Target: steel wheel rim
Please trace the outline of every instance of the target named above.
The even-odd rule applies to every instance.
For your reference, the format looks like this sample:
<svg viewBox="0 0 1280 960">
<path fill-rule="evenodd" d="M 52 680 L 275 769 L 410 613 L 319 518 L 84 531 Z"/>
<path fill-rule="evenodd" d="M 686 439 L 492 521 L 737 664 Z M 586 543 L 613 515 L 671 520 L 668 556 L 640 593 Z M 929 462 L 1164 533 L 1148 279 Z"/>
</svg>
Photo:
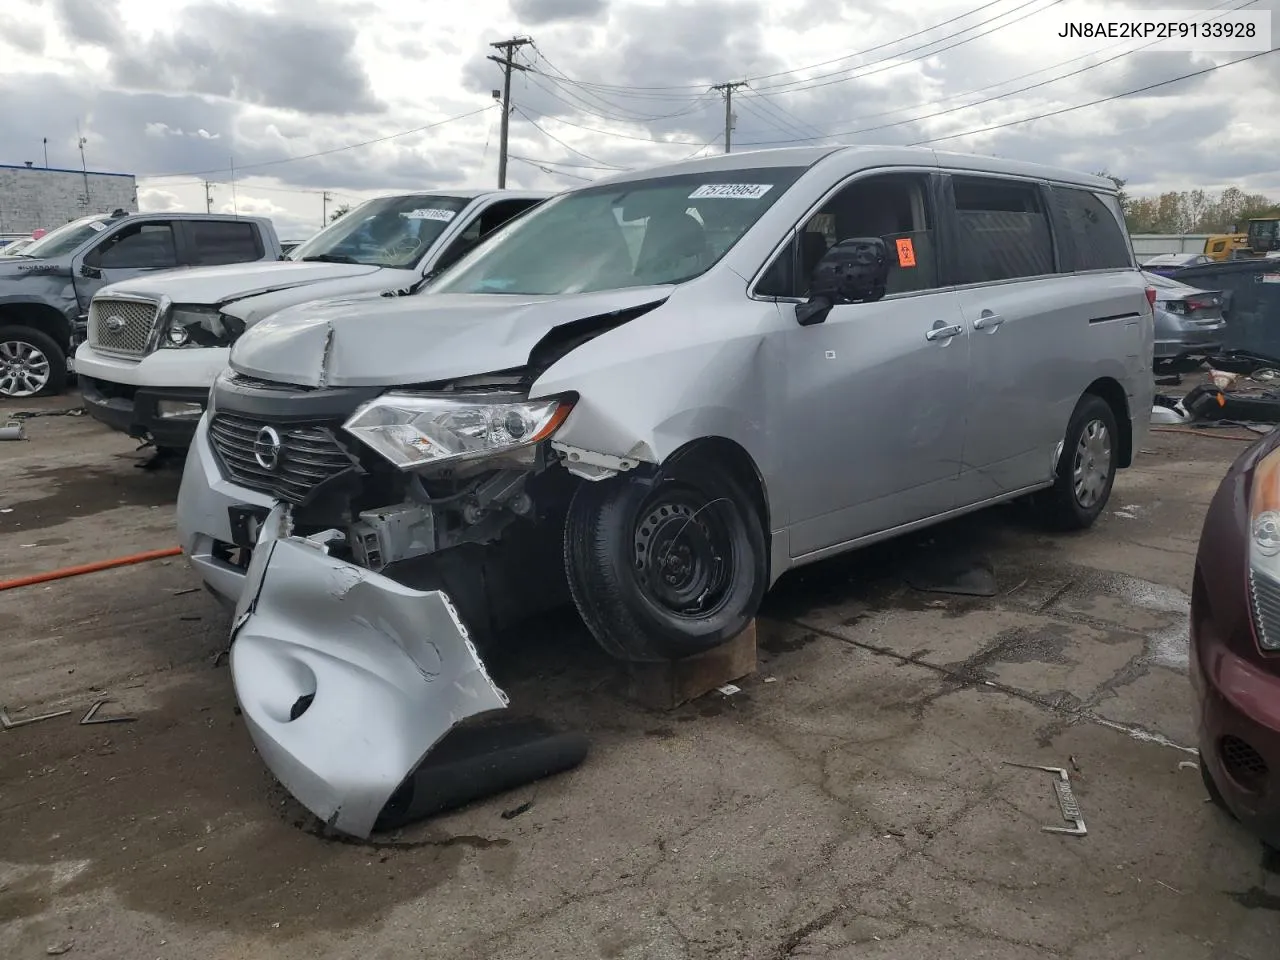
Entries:
<svg viewBox="0 0 1280 960">
<path fill-rule="evenodd" d="M 1109 430 L 1101 420 L 1095 419 L 1086 424 L 1076 447 L 1073 465 L 1073 485 L 1075 498 L 1082 508 L 1089 509 L 1100 500 L 1110 474 L 1112 457 L 1112 445 Z"/>
<path fill-rule="evenodd" d="M 731 522 L 722 506 L 728 502 L 721 499 L 709 500 L 693 487 L 665 483 L 644 504 L 638 514 L 633 534 L 633 567 L 637 585 L 646 599 L 671 615 L 685 619 L 700 620 L 716 614 L 727 602 L 733 586 L 737 559 Z"/>
<path fill-rule="evenodd" d="M 34 396 L 48 385 L 51 375 L 51 364 L 46 355 L 34 345 L 25 341 L 12 340 L 0 342 L 0 396 L 19 397 Z"/>
</svg>

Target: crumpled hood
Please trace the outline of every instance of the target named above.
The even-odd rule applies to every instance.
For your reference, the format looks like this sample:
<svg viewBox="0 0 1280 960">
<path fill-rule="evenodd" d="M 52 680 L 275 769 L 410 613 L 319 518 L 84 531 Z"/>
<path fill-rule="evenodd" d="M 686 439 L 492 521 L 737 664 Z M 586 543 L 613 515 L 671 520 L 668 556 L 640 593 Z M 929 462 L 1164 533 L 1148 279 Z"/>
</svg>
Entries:
<svg viewBox="0 0 1280 960">
<path fill-rule="evenodd" d="M 224 301 L 221 308 L 224 313 L 242 320 L 248 328 L 273 313 L 295 305 L 320 300 L 372 294 L 406 287 L 420 279 L 419 271 L 394 268 L 374 268 L 369 272 L 357 275 L 346 274 L 338 277 L 247 294 L 231 302 Z"/>
<path fill-rule="evenodd" d="M 487 294 L 422 294 L 399 298 L 334 300 L 308 303 L 277 312 L 245 333 L 233 346 L 228 365 L 238 373 L 264 380 L 306 386 L 393 386 L 449 379 L 517 367 L 527 363 L 531 349 L 551 330 L 562 324 L 654 303 L 670 296 L 673 286 L 648 286 L 605 292 L 556 296 L 530 296 Z"/>
<path fill-rule="evenodd" d="M 176 303 L 222 306 L 227 303 L 276 291 L 311 285 L 325 281 L 362 277 L 382 271 L 378 266 L 316 262 L 274 261 L 257 261 L 251 263 L 169 270 L 159 273 L 120 281 L 105 287 L 99 292 L 99 296 L 129 295 L 157 298 L 168 296 Z"/>
</svg>

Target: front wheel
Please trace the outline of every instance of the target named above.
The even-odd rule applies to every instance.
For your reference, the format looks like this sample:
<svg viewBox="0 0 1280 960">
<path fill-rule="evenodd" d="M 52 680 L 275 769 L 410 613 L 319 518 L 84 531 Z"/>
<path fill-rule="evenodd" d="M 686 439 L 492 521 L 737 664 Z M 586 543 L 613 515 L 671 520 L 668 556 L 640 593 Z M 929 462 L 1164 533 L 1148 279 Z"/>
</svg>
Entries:
<svg viewBox="0 0 1280 960">
<path fill-rule="evenodd" d="M 29 398 L 62 393 L 65 388 L 68 373 L 66 355 L 54 339 L 41 331 L 26 326 L 0 326 L 0 398 Z"/>
<path fill-rule="evenodd" d="M 1116 472 L 1118 431 L 1114 414 L 1107 402 L 1095 394 L 1085 394 L 1078 403 L 1069 422 L 1053 486 L 1037 497 L 1049 525 L 1060 530 L 1078 530 L 1090 527 L 1101 513 L 1109 499 Z"/>
<path fill-rule="evenodd" d="M 766 542 L 759 513 L 739 483 L 719 469 L 692 467 L 661 472 L 654 478 L 624 476 L 580 485 L 567 513 L 564 550 L 566 571 L 574 602 L 589 629 L 608 653 L 622 660 L 649 662 L 679 659 L 707 651 L 734 638 L 748 626 L 756 613 L 768 583 Z"/>
</svg>

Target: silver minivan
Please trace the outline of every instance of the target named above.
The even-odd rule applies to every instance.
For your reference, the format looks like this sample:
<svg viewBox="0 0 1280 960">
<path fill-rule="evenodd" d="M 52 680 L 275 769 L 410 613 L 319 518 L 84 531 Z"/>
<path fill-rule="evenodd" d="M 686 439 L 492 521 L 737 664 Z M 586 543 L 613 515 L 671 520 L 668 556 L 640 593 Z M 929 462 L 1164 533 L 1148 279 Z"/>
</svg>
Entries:
<svg viewBox="0 0 1280 960">
<path fill-rule="evenodd" d="M 502 230 L 414 295 L 306 304 L 281 311 L 243 334 L 213 389 L 187 460 L 178 506 L 182 547 L 211 590 L 236 606 L 230 664 L 245 718 L 264 760 L 306 806 L 341 830 L 367 834 L 386 801 L 452 724 L 507 704 L 480 656 L 487 636 L 537 609 L 571 599 L 600 643 L 618 658 L 650 661 L 690 656 L 730 640 L 750 623 L 765 592 L 785 570 L 1029 493 L 1058 529 L 1087 528 L 1105 507 L 1117 468 L 1128 466 L 1144 439 L 1152 403 L 1153 295 L 1135 264 L 1113 183 L 1088 174 L 917 148 L 861 146 L 741 152 L 608 178 L 558 196 Z"/>
</svg>

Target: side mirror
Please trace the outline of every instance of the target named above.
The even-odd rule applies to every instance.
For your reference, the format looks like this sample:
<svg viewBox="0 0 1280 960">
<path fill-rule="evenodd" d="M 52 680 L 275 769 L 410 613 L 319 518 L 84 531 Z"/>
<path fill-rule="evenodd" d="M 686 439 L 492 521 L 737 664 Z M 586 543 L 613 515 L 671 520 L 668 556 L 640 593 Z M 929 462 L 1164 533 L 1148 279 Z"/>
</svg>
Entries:
<svg viewBox="0 0 1280 960">
<path fill-rule="evenodd" d="M 815 267 L 810 282 L 810 299 L 796 307 L 796 321 L 803 326 L 821 323 L 834 305 L 877 301 L 885 295 L 889 268 L 887 246 L 881 237 L 848 238 L 840 241 L 830 248 Z"/>
</svg>

